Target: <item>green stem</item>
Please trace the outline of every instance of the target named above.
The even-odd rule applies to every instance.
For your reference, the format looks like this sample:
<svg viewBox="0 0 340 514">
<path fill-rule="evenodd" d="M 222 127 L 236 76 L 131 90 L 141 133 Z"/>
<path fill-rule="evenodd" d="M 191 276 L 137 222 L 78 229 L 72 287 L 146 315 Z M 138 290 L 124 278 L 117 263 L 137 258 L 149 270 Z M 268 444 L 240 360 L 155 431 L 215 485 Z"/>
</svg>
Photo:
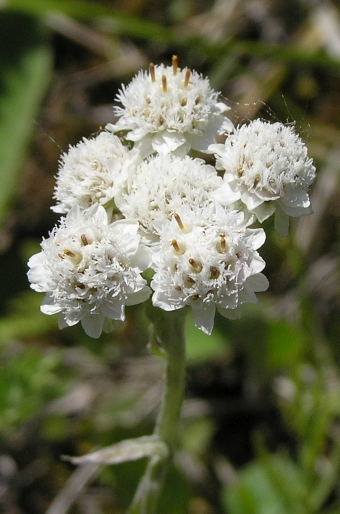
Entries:
<svg viewBox="0 0 340 514">
<path fill-rule="evenodd" d="M 169 451 L 168 458 L 162 459 L 153 456 L 149 462 L 139 485 L 128 513 L 133 514 L 156 514 L 158 501 L 169 463 L 172 457 L 185 389 L 185 345 L 184 328 L 185 314 L 181 311 L 169 312 L 157 311 L 158 317 L 154 322 L 155 332 L 167 354 L 166 375 L 162 402 L 154 432 L 168 447 Z"/>
</svg>

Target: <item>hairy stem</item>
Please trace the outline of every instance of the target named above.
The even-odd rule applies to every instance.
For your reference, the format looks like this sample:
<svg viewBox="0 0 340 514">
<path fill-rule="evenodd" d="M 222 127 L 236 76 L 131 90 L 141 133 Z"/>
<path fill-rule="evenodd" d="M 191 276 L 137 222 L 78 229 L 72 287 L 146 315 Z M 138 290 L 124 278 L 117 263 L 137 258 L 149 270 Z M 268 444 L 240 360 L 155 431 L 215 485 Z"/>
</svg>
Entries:
<svg viewBox="0 0 340 514">
<path fill-rule="evenodd" d="M 185 389 L 185 346 L 184 327 L 185 315 L 182 311 L 168 312 L 161 311 L 158 315 L 157 319 L 153 321 L 157 336 L 166 352 L 167 356 L 165 382 L 162 402 L 154 432 L 168 447 L 169 451 L 168 457 L 164 459 L 156 457 L 151 458 L 139 485 L 128 514 L 156 514 L 158 501 L 169 463 L 172 457 Z"/>
</svg>

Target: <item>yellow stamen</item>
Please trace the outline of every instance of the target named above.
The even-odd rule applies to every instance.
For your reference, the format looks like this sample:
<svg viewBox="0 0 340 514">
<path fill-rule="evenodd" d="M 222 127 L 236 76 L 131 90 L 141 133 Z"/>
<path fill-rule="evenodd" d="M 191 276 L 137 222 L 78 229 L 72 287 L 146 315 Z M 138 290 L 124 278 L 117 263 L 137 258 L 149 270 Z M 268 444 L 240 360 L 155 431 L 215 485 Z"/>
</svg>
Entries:
<svg viewBox="0 0 340 514">
<path fill-rule="evenodd" d="M 63 253 L 69 257 L 73 258 L 76 257 L 76 254 L 71 251 L 67 249 L 65 249 L 64 248 Z"/>
<path fill-rule="evenodd" d="M 185 228 L 182 221 L 180 217 L 176 212 L 174 215 L 174 217 L 178 225 L 181 230 L 184 230 Z"/>
<path fill-rule="evenodd" d="M 156 81 L 155 70 L 155 65 L 152 63 L 150 63 L 149 66 L 149 71 L 151 78 L 152 82 L 155 82 Z"/>
<path fill-rule="evenodd" d="M 187 69 L 185 75 L 184 86 L 187 87 L 188 87 L 191 75 L 191 70 L 189 69 Z"/>
<path fill-rule="evenodd" d="M 260 175 L 257 174 L 254 179 L 254 187 L 256 187 L 260 181 L 261 179 Z"/>
<path fill-rule="evenodd" d="M 167 92 L 167 80 L 165 75 L 162 75 L 162 86 L 163 92 Z"/>
<path fill-rule="evenodd" d="M 73 265 L 77 265 L 81 262 L 82 258 L 82 256 L 80 252 L 76 252 L 76 253 L 68 249 L 63 249 L 63 255 L 68 257 L 71 261 Z"/>
<path fill-rule="evenodd" d="M 81 240 L 84 246 L 88 245 L 89 244 L 85 234 L 82 234 L 81 236 Z"/>
<path fill-rule="evenodd" d="M 211 266 L 210 269 L 210 274 L 211 272 L 210 277 L 211 279 L 215 279 L 219 277 L 220 273 L 217 267 L 213 266 Z"/>
<path fill-rule="evenodd" d="M 172 59 L 173 75 L 176 75 L 178 70 L 178 56 L 173 54 Z"/>
<path fill-rule="evenodd" d="M 186 279 L 186 281 L 190 284 L 195 284 L 196 282 L 192 277 L 188 276 Z"/>
<path fill-rule="evenodd" d="M 193 267 L 195 271 L 199 273 L 203 268 L 202 264 L 196 261 L 192 258 L 189 258 L 189 262 L 192 267 Z"/>
<path fill-rule="evenodd" d="M 176 239 L 173 239 L 171 242 L 171 244 L 176 252 L 178 253 L 182 252 L 181 251 L 180 247 Z"/>
</svg>

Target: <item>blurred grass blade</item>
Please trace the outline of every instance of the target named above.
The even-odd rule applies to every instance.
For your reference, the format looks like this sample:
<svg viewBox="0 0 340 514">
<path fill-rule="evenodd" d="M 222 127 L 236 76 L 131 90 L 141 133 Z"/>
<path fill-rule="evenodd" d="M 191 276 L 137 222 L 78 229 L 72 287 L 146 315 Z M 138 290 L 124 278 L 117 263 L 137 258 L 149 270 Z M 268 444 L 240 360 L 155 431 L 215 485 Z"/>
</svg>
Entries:
<svg viewBox="0 0 340 514">
<path fill-rule="evenodd" d="M 43 95 L 49 82 L 52 59 L 46 36 L 41 24 L 35 19 L 25 15 L 0 11 L 0 156 L 0 171 L 1 177 L 0 200 L 0 223 L 2 222 L 7 208 L 15 190 L 24 160 L 28 144 Z"/>
<path fill-rule="evenodd" d="M 167 42 L 176 41 L 178 36 L 174 36 L 171 30 L 149 20 L 136 17 L 113 8 L 107 5 L 102 5 L 98 3 L 81 0 L 41 0 L 37 1 L 27 0 L 8 0 L 5 5 L 5 8 L 41 16 L 52 13 L 61 13 L 75 18 L 90 19 L 101 17 L 112 19 L 114 26 L 116 32 L 131 36 L 138 37 L 145 39 L 151 39 L 155 41 Z"/>
</svg>

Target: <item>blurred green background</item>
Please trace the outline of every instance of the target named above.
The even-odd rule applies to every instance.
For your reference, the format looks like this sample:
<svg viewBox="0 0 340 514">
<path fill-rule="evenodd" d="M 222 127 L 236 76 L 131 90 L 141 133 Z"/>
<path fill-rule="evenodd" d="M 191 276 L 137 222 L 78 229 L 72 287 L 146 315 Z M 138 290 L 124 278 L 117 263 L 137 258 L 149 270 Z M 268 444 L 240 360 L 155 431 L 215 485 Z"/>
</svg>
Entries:
<svg viewBox="0 0 340 514">
<path fill-rule="evenodd" d="M 75 467 L 61 459 L 61 455 L 80 455 L 122 439 L 152 433 L 161 387 L 162 361 L 147 351 L 147 321 L 142 307 L 129 309 L 126 323 L 117 325 L 114 334 L 91 341 L 78 326 L 59 332 L 55 318 L 42 315 L 38 309 L 43 296 L 29 290 L 26 274 L 28 257 L 39 250 L 39 244 L 58 219 L 50 209 L 60 153 L 113 120 L 112 104 L 119 87 L 150 62 L 170 63 L 172 54 L 178 54 L 180 63 L 209 76 L 212 86 L 226 98 L 235 125 L 259 116 L 267 120 L 294 123 L 317 167 L 318 177 L 312 192 L 314 215 L 293 222 L 288 239 L 278 239 L 270 220 L 265 225 L 268 239 L 261 250 L 271 287 L 255 306 L 245 307 L 242 319 L 231 322 L 218 317 L 212 337 L 201 335 L 188 319 L 187 332 L 188 363 L 187 389 L 175 461 L 167 479 L 159 512 L 165 514 L 340 514 L 340 249 L 339 245 L 340 101 L 340 3 L 335 1 L 289 0 L 86 0 L 4 0 L 0 2 L 0 398 L 0 511 L 6 514 L 124 513 L 145 466 L 145 460 L 96 471 Z"/>
</svg>

